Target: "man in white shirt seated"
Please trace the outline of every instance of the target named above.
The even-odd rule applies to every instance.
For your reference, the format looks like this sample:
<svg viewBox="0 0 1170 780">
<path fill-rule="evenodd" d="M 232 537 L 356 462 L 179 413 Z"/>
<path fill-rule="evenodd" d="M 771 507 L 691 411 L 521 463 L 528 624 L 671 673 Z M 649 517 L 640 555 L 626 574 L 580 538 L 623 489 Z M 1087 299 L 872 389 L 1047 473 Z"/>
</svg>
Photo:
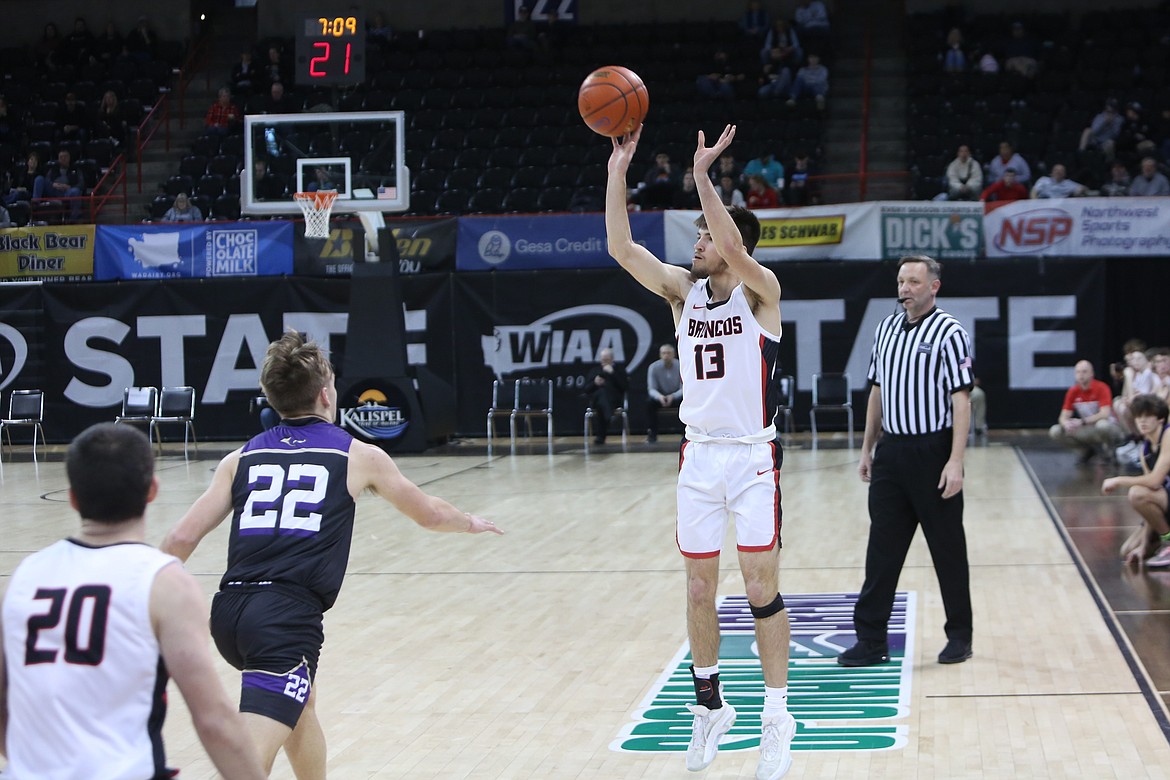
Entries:
<svg viewBox="0 0 1170 780">
<path fill-rule="evenodd" d="M 1067 178 L 1065 166 L 1060 163 L 1053 165 L 1050 175 L 1039 178 L 1031 191 L 1031 197 L 1035 199 L 1062 198 L 1082 196 L 1087 193 L 1087 187 Z"/>
</svg>

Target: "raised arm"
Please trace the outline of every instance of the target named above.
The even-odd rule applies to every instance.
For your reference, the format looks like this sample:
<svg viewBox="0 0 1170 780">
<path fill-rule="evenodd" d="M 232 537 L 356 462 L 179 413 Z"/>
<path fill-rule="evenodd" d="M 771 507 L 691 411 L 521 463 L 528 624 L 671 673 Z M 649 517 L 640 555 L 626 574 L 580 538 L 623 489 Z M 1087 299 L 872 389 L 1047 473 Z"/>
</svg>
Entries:
<svg viewBox="0 0 1170 780">
<path fill-rule="evenodd" d="M 487 532 L 502 534 L 492 521 L 460 510 L 444 500 L 427 494 L 403 475 L 389 455 L 379 448 L 356 441 L 350 447 L 350 493 L 356 495 L 368 487 L 422 527 L 432 531 L 475 534 Z"/>
<path fill-rule="evenodd" d="M 162 551 L 186 561 L 202 539 L 232 512 L 231 487 L 240 458 L 240 451 L 236 450 L 222 459 L 213 476 L 212 482 L 207 489 L 194 503 L 174 527 L 170 530 L 160 546 Z"/>
<path fill-rule="evenodd" d="M 759 264 L 747 251 L 740 233 L 727 209 L 723 204 L 708 173 L 710 167 L 735 138 L 735 125 L 727 125 L 720 137 L 712 147 L 706 147 L 704 132 L 698 131 L 698 142 L 694 158 L 693 173 L 709 231 L 716 250 L 727 263 L 731 270 L 743 283 L 763 307 L 778 307 L 781 294 L 779 281 L 773 272 Z"/>
<path fill-rule="evenodd" d="M 685 269 L 663 263 L 648 250 L 633 240 L 627 208 L 627 174 L 630 163 L 636 150 L 642 128 L 640 124 L 635 131 L 622 139 L 613 138 L 613 150 L 607 166 L 608 173 L 605 206 L 605 216 L 608 250 L 612 257 L 642 285 L 652 292 L 679 306 L 685 298 L 688 275 Z"/>
</svg>

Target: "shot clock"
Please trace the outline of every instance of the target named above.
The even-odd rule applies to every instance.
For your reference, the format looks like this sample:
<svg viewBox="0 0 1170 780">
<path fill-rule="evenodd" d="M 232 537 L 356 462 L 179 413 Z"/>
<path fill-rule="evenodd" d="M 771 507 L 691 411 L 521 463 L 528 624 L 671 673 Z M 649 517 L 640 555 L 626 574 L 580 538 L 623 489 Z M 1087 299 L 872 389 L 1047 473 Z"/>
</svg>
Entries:
<svg viewBox="0 0 1170 780">
<path fill-rule="evenodd" d="M 296 30 L 295 51 L 296 68 L 295 73 L 296 82 L 303 86 L 326 86 L 351 85 L 363 82 L 365 78 L 365 48 L 366 34 L 363 20 L 354 16 L 305 17 Z"/>
</svg>

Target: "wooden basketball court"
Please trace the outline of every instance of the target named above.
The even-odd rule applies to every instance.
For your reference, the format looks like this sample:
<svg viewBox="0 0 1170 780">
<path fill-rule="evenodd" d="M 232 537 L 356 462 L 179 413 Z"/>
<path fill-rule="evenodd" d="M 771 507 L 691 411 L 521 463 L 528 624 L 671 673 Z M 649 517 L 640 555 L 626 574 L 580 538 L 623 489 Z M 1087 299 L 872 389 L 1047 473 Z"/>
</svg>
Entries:
<svg viewBox="0 0 1170 780">
<path fill-rule="evenodd" d="M 471 537 L 425 533 L 374 496 L 360 500 L 349 575 L 336 606 L 328 615 L 317 691 L 334 778 L 686 778 L 682 753 L 618 750 L 679 658 L 685 642 L 683 573 L 672 533 L 676 456 L 668 445 L 607 445 L 584 456 L 579 439 L 559 439 L 551 457 L 540 438 L 514 456 L 485 457 L 482 442 L 449 447 L 441 454 L 397 457 L 404 472 L 431 492 L 494 520 L 508 532 L 504 537 Z M 967 460 L 966 512 L 976 624 L 973 660 L 942 667 L 934 659 L 945 642 L 941 602 L 926 546 L 918 536 L 899 584 L 912 603 L 903 670 L 887 694 L 893 716 L 852 724 L 848 690 L 864 686 L 833 663 L 834 652 L 852 640 L 832 633 L 806 636 L 789 700 L 799 721 L 791 778 L 1163 778 L 1170 761 L 1163 696 L 1170 687 L 1167 657 L 1170 575 L 1123 572 L 1114 552 L 1128 526 L 1137 524 L 1122 500 L 1096 495 L 1100 474 L 1076 469 L 1065 452 L 1021 449 L 1001 441 L 971 449 Z M 782 475 L 785 520 L 781 583 L 787 601 L 812 593 L 843 599 L 861 586 L 868 520 L 865 487 L 856 477 L 856 449 L 789 447 Z M 6 579 L 22 556 L 72 532 L 77 522 L 67 503 L 59 448 L 38 465 L 19 446 L 0 471 L 6 530 L 0 543 L 0 572 Z M 202 445 L 201 460 L 184 461 L 179 445 L 169 444 L 158 469 L 163 491 L 149 513 L 150 539 L 156 543 L 206 485 L 216 464 L 215 445 Z M 215 777 L 174 689 L 166 729 L 168 758 L 186 780 Z M 223 569 L 227 523 L 207 539 L 188 563 L 211 596 Z M 897 735 L 896 745 L 874 750 L 810 737 L 828 727 L 860 733 L 877 726 Z M 752 777 L 757 751 L 724 749 L 704 777 Z M 722 594 L 743 594 L 734 555 L 724 555 Z M 838 681 L 844 706 L 813 716 Z M 223 663 L 220 676 L 235 696 L 239 676 Z M 294 777 L 282 755 L 271 777 Z"/>
</svg>

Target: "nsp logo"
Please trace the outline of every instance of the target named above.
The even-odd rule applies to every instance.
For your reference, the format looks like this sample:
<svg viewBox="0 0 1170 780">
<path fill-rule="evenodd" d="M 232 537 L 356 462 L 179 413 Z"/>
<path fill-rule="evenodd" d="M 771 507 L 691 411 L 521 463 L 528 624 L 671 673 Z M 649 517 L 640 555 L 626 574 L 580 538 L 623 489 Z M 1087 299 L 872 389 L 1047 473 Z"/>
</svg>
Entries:
<svg viewBox="0 0 1170 780">
<path fill-rule="evenodd" d="M 1039 253 L 1050 249 L 1068 238 L 1072 234 L 1073 220 L 1068 213 L 1060 209 L 1043 208 L 1028 211 L 1004 218 L 999 231 L 994 240 L 995 247 L 1005 252 L 1013 254 L 1026 254 Z"/>
</svg>

